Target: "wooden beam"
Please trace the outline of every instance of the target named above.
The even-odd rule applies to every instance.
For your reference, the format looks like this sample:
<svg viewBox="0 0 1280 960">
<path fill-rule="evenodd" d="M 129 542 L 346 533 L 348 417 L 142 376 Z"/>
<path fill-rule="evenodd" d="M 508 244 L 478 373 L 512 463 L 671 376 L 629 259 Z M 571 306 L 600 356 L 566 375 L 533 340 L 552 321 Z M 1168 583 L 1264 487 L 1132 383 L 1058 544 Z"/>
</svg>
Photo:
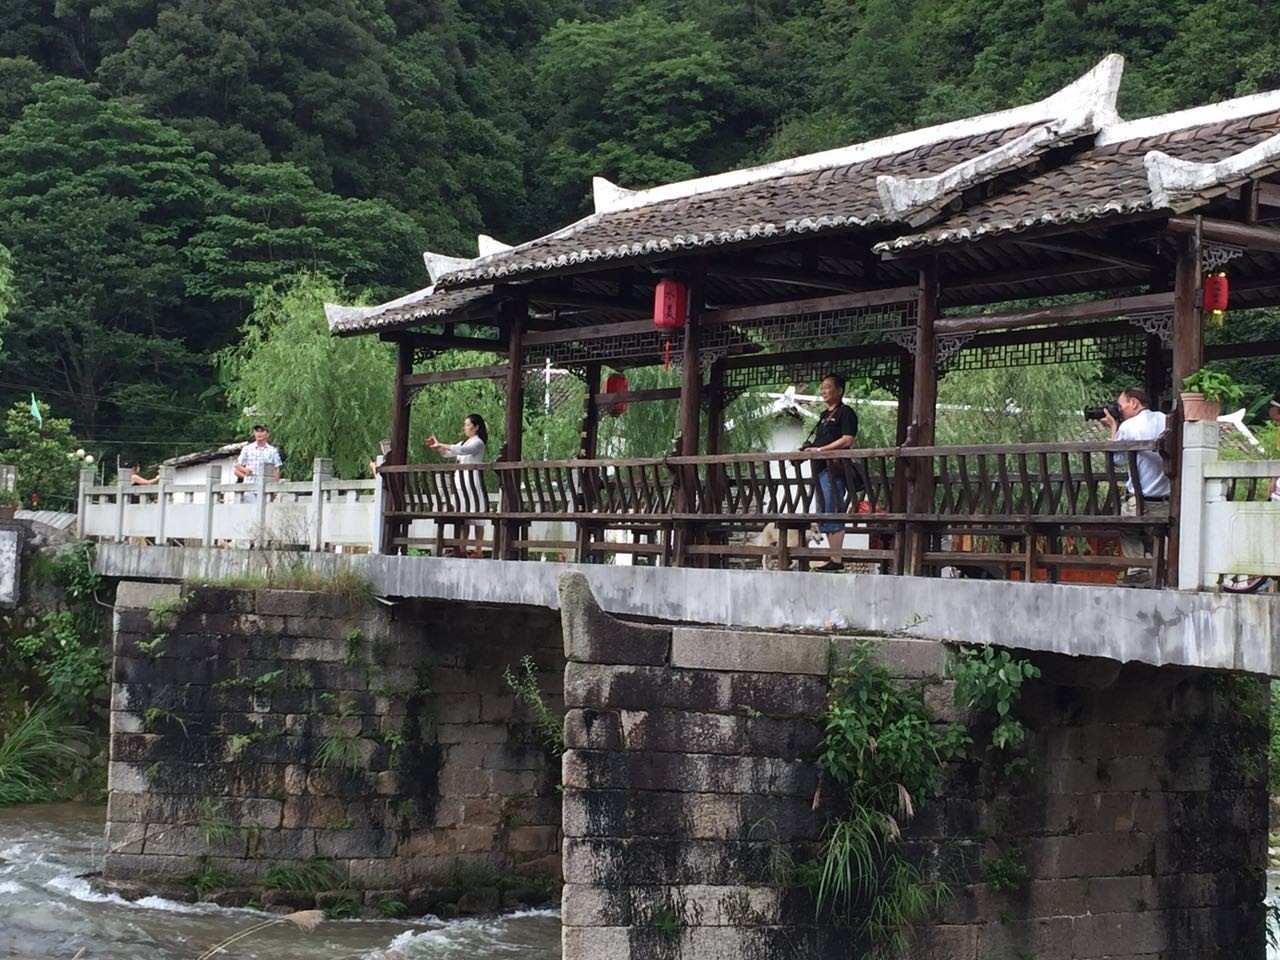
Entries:
<svg viewBox="0 0 1280 960">
<path fill-rule="evenodd" d="M 1192 235 L 1197 233 L 1198 221 L 1200 242 L 1211 241 L 1258 250 L 1280 251 L 1280 228 L 1251 225 L 1216 219 L 1196 217 L 1171 217 L 1168 222 L 1167 230 L 1174 235 Z"/>
<path fill-rule="evenodd" d="M 1173 308 L 1173 293 L 1157 293 L 1137 296 L 1116 298 L 1014 312 L 939 319 L 934 325 L 934 330 L 938 335 L 965 332 L 972 332 L 1093 319 Z"/>
<path fill-rule="evenodd" d="M 601 339 L 638 333 L 651 332 L 655 329 L 652 318 L 644 320 L 622 321 L 526 333 L 523 343 L 526 347 L 547 345 L 560 343 Z"/>
<path fill-rule="evenodd" d="M 708 408 L 707 451 L 711 456 L 722 453 L 725 430 L 724 418 L 725 406 L 725 362 L 723 358 L 712 363 L 710 370 L 708 386 Z"/>
<path fill-rule="evenodd" d="M 406 331 L 404 332 L 385 332 L 379 335 L 379 339 L 385 342 L 406 343 L 415 348 L 436 349 L 459 349 L 485 351 L 500 353 L 506 350 L 506 344 L 496 339 L 457 336 L 440 334 L 430 334 Z"/>
<path fill-rule="evenodd" d="M 713 327 L 751 321 L 891 303 L 914 301 L 918 290 L 912 286 L 883 289 L 824 297 L 722 308 L 708 311 L 703 315 L 702 322 L 703 327 Z"/>
<path fill-rule="evenodd" d="M 717 262 L 708 267 L 709 275 L 720 277 L 749 279 L 840 291 L 855 292 L 865 290 L 866 280 L 851 276 L 758 262 Z"/>
<path fill-rule="evenodd" d="M 937 391 L 936 344 L 939 285 L 937 259 L 933 258 L 921 268 L 918 295 L 916 348 L 914 362 L 914 385 L 912 423 L 915 429 L 912 445 L 927 446 L 934 442 Z"/>
<path fill-rule="evenodd" d="M 597 408 L 609 407 L 617 403 L 625 403 L 675 399 L 681 397 L 682 389 L 677 387 L 640 390 L 632 390 L 598 394 L 595 399 L 595 404 Z"/>
<path fill-rule="evenodd" d="M 493 379 L 509 376 L 508 364 L 499 364 L 486 366 L 437 371 L 405 375 L 402 380 L 405 387 L 421 386 L 432 384 L 460 382 L 472 380 Z"/>
<path fill-rule="evenodd" d="M 1145 270 L 1151 268 L 1149 263 L 1121 255 L 1112 247 L 1091 243 L 1078 239 L 1056 241 L 1020 238 L 1015 237 L 1010 241 L 1015 245 L 1078 256 L 1082 256 L 1122 268 Z"/>
<path fill-rule="evenodd" d="M 963 302 L 964 296 L 978 289 L 986 287 L 1040 281 L 1123 269 L 1113 265 L 1091 260 L 1041 265 L 1024 269 L 975 277 L 967 276 L 956 278 L 958 282 L 946 285 L 943 302 Z"/>
<path fill-rule="evenodd" d="M 898 346 L 888 343 L 873 343 L 851 346 L 821 348 L 733 357 L 726 360 L 726 369 L 746 369 L 771 366 L 784 363 L 803 363 L 813 361 L 859 359 L 897 355 L 901 352 Z"/>
<path fill-rule="evenodd" d="M 1237 343 L 1206 345 L 1204 349 L 1204 358 L 1206 362 L 1220 360 L 1260 356 L 1280 356 L 1280 339 L 1270 339 Z"/>
<path fill-rule="evenodd" d="M 593 310 L 604 310 L 643 315 L 652 314 L 652 303 L 632 299 L 568 290 L 541 288 L 534 286 L 527 289 L 528 300 L 541 304 L 572 307 Z"/>
</svg>

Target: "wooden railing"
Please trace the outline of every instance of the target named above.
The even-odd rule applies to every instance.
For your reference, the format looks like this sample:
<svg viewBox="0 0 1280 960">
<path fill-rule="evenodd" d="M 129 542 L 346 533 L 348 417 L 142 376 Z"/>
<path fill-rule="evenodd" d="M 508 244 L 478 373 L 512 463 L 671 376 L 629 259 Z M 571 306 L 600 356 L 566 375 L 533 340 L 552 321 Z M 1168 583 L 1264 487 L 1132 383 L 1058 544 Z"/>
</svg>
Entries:
<svg viewBox="0 0 1280 960">
<path fill-rule="evenodd" d="M 878 564 L 887 572 L 934 572 L 949 565 L 977 575 L 1057 579 L 1064 568 L 1149 568 L 1156 583 L 1164 582 L 1170 521 L 1165 510 L 1154 516 L 1139 494 L 1134 517 L 1123 515 L 1126 479 L 1135 472 L 1138 454 L 1161 451 L 1157 441 L 1139 442 L 907 448 L 826 452 L 762 453 L 653 459 L 510 462 L 471 466 L 429 465 L 384 468 L 389 490 L 403 485 L 403 497 L 388 496 L 388 516 L 403 522 L 427 517 L 442 525 L 483 517 L 493 524 L 492 554 L 513 559 L 551 550 L 588 562 L 610 552 L 646 556 L 656 563 L 715 565 L 767 558 L 779 566 L 834 556 L 832 548 L 811 545 L 805 534 L 813 524 L 839 522 L 852 534 L 839 554 L 847 559 Z M 816 473 L 828 469 L 852 494 L 845 510 L 823 512 L 817 490 Z M 1119 557 L 1114 544 L 1125 534 L 1144 534 L 1154 545 L 1150 559 Z M 393 548 L 447 545 L 453 539 L 438 532 L 433 545 L 408 536 L 407 526 L 390 541 Z M 531 535 L 531 523 L 561 523 L 560 536 Z"/>
</svg>

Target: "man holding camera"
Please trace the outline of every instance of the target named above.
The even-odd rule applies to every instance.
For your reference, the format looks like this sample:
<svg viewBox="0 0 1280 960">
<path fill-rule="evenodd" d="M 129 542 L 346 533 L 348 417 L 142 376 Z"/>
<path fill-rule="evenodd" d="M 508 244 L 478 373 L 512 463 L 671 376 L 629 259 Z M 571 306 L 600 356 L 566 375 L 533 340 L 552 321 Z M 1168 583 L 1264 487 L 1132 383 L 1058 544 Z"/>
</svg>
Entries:
<svg viewBox="0 0 1280 960">
<path fill-rule="evenodd" d="M 1110 430 L 1112 440 L 1127 441 L 1154 440 L 1166 430 L 1166 414 L 1150 409 L 1150 398 L 1143 388 L 1134 386 L 1121 392 L 1115 401 L 1121 420 L 1117 421 L 1111 407 L 1105 410 L 1102 421 Z M 1137 481 L 1144 501 L 1143 517 L 1165 517 L 1169 516 L 1170 481 L 1164 472 L 1162 459 L 1156 451 L 1141 451 L 1136 456 Z M 1127 557 L 1143 557 L 1146 553 L 1142 534 L 1135 531 L 1121 535 L 1121 553 Z M 1142 568 L 1129 568 L 1118 581 L 1127 585 L 1142 585 L 1151 582 L 1151 570 Z M 1122 508 L 1122 516 L 1138 517 L 1134 488 L 1135 477 L 1130 475 L 1126 482 L 1126 495 Z M 1126 454 L 1114 454 L 1116 463 L 1124 463 L 1127 459 Z"/>
</svg>

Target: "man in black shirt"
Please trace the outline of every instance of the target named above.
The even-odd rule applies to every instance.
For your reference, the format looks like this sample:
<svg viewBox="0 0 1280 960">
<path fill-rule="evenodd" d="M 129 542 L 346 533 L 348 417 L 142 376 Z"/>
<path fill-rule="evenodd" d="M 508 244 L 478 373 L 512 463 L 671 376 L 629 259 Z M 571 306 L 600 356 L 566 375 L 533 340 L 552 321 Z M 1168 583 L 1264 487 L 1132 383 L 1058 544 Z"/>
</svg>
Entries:
<svg viewBox="0 0 1280 960">
<path fill-rule="evenodd" d="M 857 436 L 858 420 L 854 410 L 843 403 L 845 380 L 839 373 L 828 373 L 822 380 L 820 394 L 826 406 L 815 428 L 814 439 L 807 449 L 829 451 L 851 449 Z M 847 511 L 847 489 L 842 469 L 828 469 L 825 461 L 817 460 L 813 464 L 820 497 L 820 508 L 822 513 L 840 513 Z M 846 523 L 835 521 L 824 521 L 817 526 L 827 535 L 829 544 L 835 553 L 832 559 L 813 569 L 821 571 L 843 571 L 843 559 L 840 553 Z"/>
</svg>

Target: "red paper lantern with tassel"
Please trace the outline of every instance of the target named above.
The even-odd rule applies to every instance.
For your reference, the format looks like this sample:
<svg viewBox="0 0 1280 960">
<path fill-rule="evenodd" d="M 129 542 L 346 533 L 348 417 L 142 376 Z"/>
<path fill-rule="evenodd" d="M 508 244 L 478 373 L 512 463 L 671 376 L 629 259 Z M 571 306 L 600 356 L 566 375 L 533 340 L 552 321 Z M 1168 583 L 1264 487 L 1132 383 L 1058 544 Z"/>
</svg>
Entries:
<svg viewBox="0 0 1280 960">
<path fill-rule="evenodd" d="M 673 331 L 683 329 L 687 312 L 687 287 L 679 281 L 671 278 L 666 278 L 659 281 L 655 288 L 654 311 L 654 323 L 663 336 L 664 369 L 670 369 L 670 337 Z"/>
<path fill-rule="evenodd" d="M 1205 275 L 1203 287 L 1203 301 L 1204 309 L 1209 313 L 1209 321 L 1215 325 L 1221 325 L 1224 319 L 1225 311 L 1229 301 L 1229 286 L 1228 279 L 1225 273 Z"/>
<path fill-rule="evenodd" d="M 610 394 L 626 392 L 629 387 L 627 376 L 617 373 L 607 375 L 603 393 Z M 627 402 L 616 402 L 610 407 L 609 413 L 614 416 L 619 416 L 627 410 Z"/>
</svg>

